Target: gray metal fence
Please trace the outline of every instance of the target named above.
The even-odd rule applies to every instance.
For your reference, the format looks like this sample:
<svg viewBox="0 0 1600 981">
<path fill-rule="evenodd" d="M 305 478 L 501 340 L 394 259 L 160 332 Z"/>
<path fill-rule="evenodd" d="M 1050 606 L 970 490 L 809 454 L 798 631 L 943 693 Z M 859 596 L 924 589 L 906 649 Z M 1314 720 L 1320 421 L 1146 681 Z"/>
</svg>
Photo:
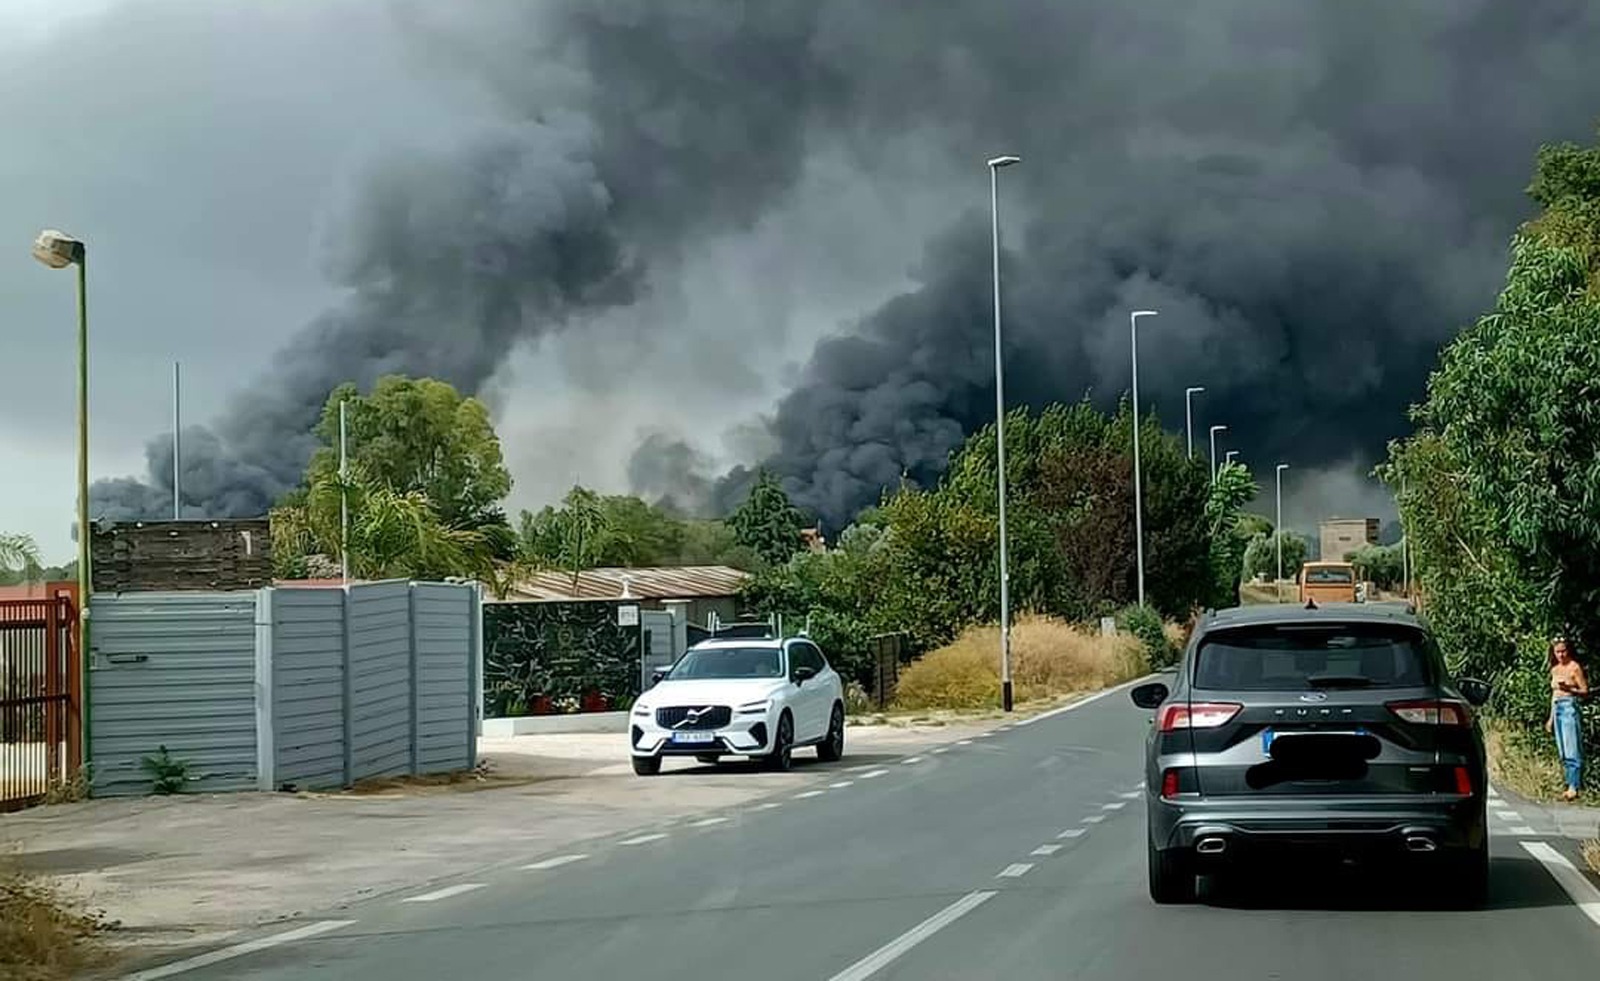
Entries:
<svg viewBox="0 0 1600 981">
<path fill-rule="evenodd" d="M 367 778 L 465 769 L 475 764 L 482 602 L 477 588 L 458 584 L 387 582 L 334 588 L 280 587 L 233 593 L 130 593 L 92 598 L 91 754 L 96 795 L 147 794 L 153 781 L 140 762 L 164 745 L 173 759 L 188 763 L 194 791 L 339 787 Z"/>
</svg>

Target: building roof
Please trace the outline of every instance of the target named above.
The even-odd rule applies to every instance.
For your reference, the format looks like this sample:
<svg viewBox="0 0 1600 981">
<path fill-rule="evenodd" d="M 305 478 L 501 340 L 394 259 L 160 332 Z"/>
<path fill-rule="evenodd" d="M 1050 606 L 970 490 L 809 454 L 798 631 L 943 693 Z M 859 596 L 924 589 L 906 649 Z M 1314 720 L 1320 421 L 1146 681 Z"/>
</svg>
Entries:
<svg viewBox="0 0 1600 981">
<path fill-rule="evenodd" d="M 505 597 L 508 601 L 556 602 L 560 601 L 628 598 L 651 600 L 718 598 L 736 595 L 750 578 L 748 573 L 726 566 L 684 566 L 680 567 L 604 568 L 584 570 L 578 574 L 576 589 L 572 573 L 559 570 L 549 570 L 531 574 L 513 585 Z"/>
</svg>

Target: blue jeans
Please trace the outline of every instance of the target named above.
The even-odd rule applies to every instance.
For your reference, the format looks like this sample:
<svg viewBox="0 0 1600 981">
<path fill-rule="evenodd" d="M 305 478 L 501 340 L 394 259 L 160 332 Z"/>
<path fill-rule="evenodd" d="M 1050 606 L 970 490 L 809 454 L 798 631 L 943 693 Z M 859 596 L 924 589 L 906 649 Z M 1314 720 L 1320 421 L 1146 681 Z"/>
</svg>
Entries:
<svg viewBox="0 0 1600 981">
<path fill-rule="evenodd" d="M 1562 762 L 1567 786 L 1575 791 L 1580 787 L 1581 779 L 1582 753 L 1577 699 L 1571 696 L 1558 698 L 1553 701 L 1552 710 L 1557 750 Z"/>
</svg>

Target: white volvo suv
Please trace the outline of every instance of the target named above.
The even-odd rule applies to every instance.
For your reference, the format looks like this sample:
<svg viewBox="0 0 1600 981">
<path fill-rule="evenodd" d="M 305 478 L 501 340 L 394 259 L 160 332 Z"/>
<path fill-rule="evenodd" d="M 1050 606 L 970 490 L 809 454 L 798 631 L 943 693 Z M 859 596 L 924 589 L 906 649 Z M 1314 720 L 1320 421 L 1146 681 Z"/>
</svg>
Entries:
<svg viewBox="0 0 1600 981">
<path fill-rule="evenodd" d="M 834 761 L 843 756 L 845 717 L 842 681 L 815 643 L 805 638 L 764 638 L 722 637 L 695 644 L 634 703 L 629 720 L 633 770 L 640 775 L 658 774 L 665 755 L 691 756 L 711 764 L 727 754 L 761 758 L 771 770 L 789 770 L 794 747 L 815 746 L 819 760 Z"/>
</svg>

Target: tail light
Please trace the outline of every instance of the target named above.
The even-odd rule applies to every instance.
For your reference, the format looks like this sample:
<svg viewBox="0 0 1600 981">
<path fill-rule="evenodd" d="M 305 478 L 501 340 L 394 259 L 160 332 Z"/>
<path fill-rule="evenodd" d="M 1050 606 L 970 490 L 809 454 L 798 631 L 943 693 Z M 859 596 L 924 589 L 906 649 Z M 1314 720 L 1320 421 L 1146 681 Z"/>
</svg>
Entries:
<svg viewBox="0 0 1600 981">
<path fill-rule="evenodd" d="M 1171 703 L 1163 706 L 1158 719 L 1158 728 L 1162 733 L 1183 729 L 1209 729 L 1224 725 L 1241 711 L 1242 705 L 1235 703 L 1192 702 L 1188 703 Z"/>
<path fill-rule="evenodd" d="M 1465 766 L 1455 766 L 1454 771 L 1455 792 L 1463 796 L 1471 796 L 1473 792 L 1473 786 L 1470 773 Z"/>
<path fill-rule="evenodd" d="M 1177 769 L 1168 768 L 1164 771 L 1161 788 L 1161 798 L 1170 800 L 1177 797 L 1179 793 L 1179 774 Z"/>
<path fill-rule="evenodd" d="M 1404 721 L 1415 724 L 1465 727 L 1471 725 L 1472 719 L 1469 708 L 1465 703 L 1453 700 L 1418 700 L 1387 703 L 1387 708 Z"/>
</svg>

